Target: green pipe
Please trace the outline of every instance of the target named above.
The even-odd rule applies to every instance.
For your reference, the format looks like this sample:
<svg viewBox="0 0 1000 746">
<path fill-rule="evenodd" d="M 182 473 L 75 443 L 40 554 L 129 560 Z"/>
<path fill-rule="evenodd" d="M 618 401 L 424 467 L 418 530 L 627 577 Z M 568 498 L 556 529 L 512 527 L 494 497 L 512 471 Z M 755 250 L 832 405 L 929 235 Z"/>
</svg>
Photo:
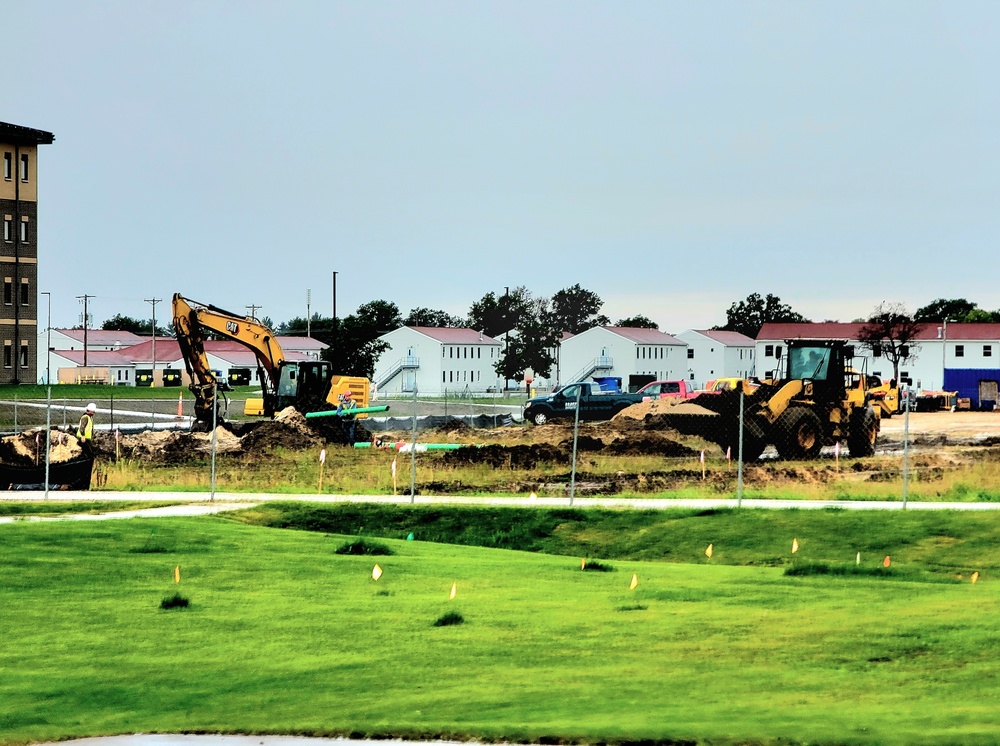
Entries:
<svg viewBox="0 0 1000 746">
<path fill-rule="evenodd" d="M 417 452 L 436 450 L 454 450 L 474 444 L 423 444 L 417 444 Z M 399 443 L 392 443 L 385 446 L 389 449 L 397 449 L 397 446 L 409 447 L 409 442 L 404 441 Z M 368 442 L 358 442 L 354 444 L 354 448 L 358 448 L 363 449 L 372 447 L 372 443 Z"/>
<path fill-rule="evenodd" d="M 342 410 L 340 413 L 335 410 L 329 410 L 305 413 L 305 418 L 314 418 L 338 416 L 351 416 L 359 414 L 364 414 L 377 412 L 381 412 L 389 410 L 389 405 L 382 406 L 360 407 Z"/>
</svg>

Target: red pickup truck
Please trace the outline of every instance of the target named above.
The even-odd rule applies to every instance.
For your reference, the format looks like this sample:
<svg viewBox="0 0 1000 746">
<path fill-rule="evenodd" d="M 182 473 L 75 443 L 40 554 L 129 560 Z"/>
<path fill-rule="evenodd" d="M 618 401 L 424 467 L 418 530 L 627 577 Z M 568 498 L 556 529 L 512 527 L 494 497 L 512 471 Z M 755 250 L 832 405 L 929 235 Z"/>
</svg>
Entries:
<svg viewBox="0 0 1000 746">
<path fill-rule="evenodd" d="M 703 392 L 689 389 L 685 380 L 668 380 L 666 381 L 655 381 L 644 386 L 636 393 L 642 397 L 642 401 L 648 401 L 654 399 L 691 399 Z"/>
</svg>

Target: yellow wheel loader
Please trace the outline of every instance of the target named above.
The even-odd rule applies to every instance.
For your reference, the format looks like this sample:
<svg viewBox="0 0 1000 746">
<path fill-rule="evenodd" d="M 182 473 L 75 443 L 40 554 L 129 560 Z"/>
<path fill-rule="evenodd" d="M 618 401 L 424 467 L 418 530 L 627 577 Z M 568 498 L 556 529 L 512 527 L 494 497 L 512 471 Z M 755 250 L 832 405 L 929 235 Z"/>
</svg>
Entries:
<svg viewBox="0 0 1000 746">
<path fill-rule="evenodd" d="M 698 436 L 715 443 L 736 458 L 742 445 L 743 460 L 756 460 L 768 445 L 774 445 L 784 459 L 815 459 L 823 446 L 844 443 L 852 456 L 872 456 L 880 428 L 880 420 L 873 407 L 864 375 L 849 389 L 849 362 L 854 356 L 853 347 L 842 341 L 820 340 L 788 340 L 783 377 L 756 387 L 744 382 L 732 390 L 702 395 L 679 405 L 663 415 L 666 423 L 682 433 Z M 741 401 L 743 428 L 740 438 Z"/>
</svg>

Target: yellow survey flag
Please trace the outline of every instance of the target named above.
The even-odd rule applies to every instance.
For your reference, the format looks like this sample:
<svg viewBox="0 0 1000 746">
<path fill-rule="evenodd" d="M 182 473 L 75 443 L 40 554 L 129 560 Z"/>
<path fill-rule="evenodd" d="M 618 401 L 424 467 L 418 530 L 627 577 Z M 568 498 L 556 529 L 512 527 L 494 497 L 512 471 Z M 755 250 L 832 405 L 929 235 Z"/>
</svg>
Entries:
<svg viewBox="0 0 1000 746">
<path fill-rule="evenodd" d="M 629 587 L 630 590 L 634 590 L 637 587 L 638 583 L 637 574 L 633 574 Z"/>
<path fill-rule="evenodd" d="M 705 551 L 705 555 L 709 558 L 711 558 L 713 554 L 713 544 L 710 543 L 706 549 Z"/>
<path fill-rule="evenodd" d="M 792 547 L 791 552 L 792 550 L 792 554 L 797 552 L 799 548 L 799 544 L 798 543 L 797 538 L 793 538 Z"/>
<path fill-rule="evenodd" d="M 449 597 L 449 599 L 455 599 L 455 598 L 457 594 L 457 582 L 454 582 L 451 589 Z"/>
<path fill-rule="evenodd" d="M 381 567 L 377 564 L 375 564 L 372 571 L 372 576 L 373 580 L 378 581 L 383 573 Z"/>
<path fill-rule="evenodd" d="M 532 500 L 537 500 L 537 494 L 533 491 L 532 491 L 529 496 L 529 499 Z"/>
<path fill-rule="evenodd" d="M 175 566 L 174 575 L 175 584 L 180 582 L 180 571 L 179 566 Z"/>
<path fill-rule="evenodd" d="M 586 558 L 581 558 L 581 570 L 584 570 L 586 566 Z"/>
<path fill-rule="evenodd" d="M 971 579 L 971 583 L 974 584 L 976 583 L 979 577 L 979 572 L 977 571 L 972 574 Z"/>
</svg>

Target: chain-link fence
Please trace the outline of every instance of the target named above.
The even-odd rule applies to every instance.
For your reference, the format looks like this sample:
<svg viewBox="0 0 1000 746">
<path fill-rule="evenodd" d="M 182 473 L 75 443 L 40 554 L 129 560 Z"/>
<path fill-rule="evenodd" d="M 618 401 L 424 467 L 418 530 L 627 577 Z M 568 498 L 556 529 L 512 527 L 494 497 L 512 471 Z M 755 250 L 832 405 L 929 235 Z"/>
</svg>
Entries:
<svg viewBox="0 0 1000 746">
<path fill-rule="evenodd" d="M 610 422 L 582 423 L 577 433 L 571 421 L 544 430 L 524 423 L 523 430 L 497 432 L 496 441 L 522 450 L 514 457 L 510 448 L 500 455 L 492 445 L 465 460 L 470 466 L 480 463 L 497 471 L 497 479 L 483 485 L 483 491 L 516 491 L 518 484 L 536 483 L 543 495 L 654 494 L 669 496 L 673 490 L 696 488 L 715 496 L 758 496 L 780 482 L 793 491 L 800 482 L 809 497 L 818 495 L 810 486 L 822 484 L 835 499 L 863 498 L 880 489 L 880 499 L 907 499 L 915 481 L 921 486 L 920 495 L 930 495 L 927 486 L 933 479 L 943 486 L 926 499 L 948 499 L 948 489 L 966 489 L 966 499 L 989 499 L 990 489 L 1000 490 L 1000 479 L 951 488 L 948 482 L 990 462 L 992 450 L 960 458 L 942 455 L 950 442 L 926 429 L 914 437 L 908 426 L 908 411 L 889 420 L 873 419 L 871 408 L 862 403 L 847 410 L 775 402 L 773 396 L 755 397 L 745 395 L 707 397 L 655 408 L 640 419 L 615 419 Z M 391 406 L 388 416 L 359 421 L 359 434 L 368 433 L 394 448 L 415 440 L 421 453 L 441 444 L 454 449 L 468 443 L 488 441 L 490 428 L 510 426 L 521 406 L 510 399 L 485 402 L 414 397 L 379 400 Z M 190 397 L 138 399 L 109 396 L 97 398 L 97 431 L 119 430 L 123 433 L 170 429 L 191 430 L 193 407 Z M 47 401 L 16 398 L 0 401 L 0 428 L 7 434 L 45 426 Z M 452 460 L 430 455 L 420 457 L 420 491 L 448 492 Z M 53 396 L 48 408 L 53 426 L 73 431 L 88 401 Z M 264 458 L 239 465 L 241 472 L 258 479 L 291 467 Z M 369 485 L 363 475 L 349 489 L 377 493 L 385 487 L 373 476 Z M 952 427 L 964 413 L 916 413 Z M 220 453 L 247 453 L 237 440 L 225 439 L 216 444 Z M 465 439 L 451 424 L 458 420 L 481 431 Z M 290 448 L 300 447 L 305 440 L 290 437 L 272 442 Z M 207 454 L 206 444 L 187 444 L 187 452 Z M 1000 443 L 1000 417 L 997 413 L 995 441 Z M 264 435 L 256 434 L 255 447 L 267 441 Z M 381 437 L 386 430 L 394 432 L 393 438 Z"/>
</svg>

